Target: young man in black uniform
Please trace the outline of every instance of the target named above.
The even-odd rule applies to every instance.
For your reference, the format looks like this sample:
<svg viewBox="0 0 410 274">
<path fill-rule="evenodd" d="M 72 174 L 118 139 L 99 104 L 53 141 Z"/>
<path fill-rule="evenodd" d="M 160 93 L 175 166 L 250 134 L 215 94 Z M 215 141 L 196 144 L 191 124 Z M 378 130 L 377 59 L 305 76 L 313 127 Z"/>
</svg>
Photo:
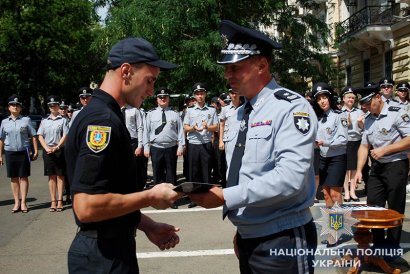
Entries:
<svg viewBox="0 0 410 274">
<path fill-rule="evenodd" d="M 137 228 L 145 232 L 149 240 L 162 250 L 172 248 L 180 241 L 176 233 L 179 229 L 170 225 L 153 221 L 138 210 L 150 206 L 161 209 L 171 206 L 179 197 L 171 184 L 160 184 L 149 190 L 142 191 L 143 184 L 136 179 L 135 164 L 128 132 L 121 111 L 121 106 L 128 105 L 139 107 L 144 99 L 153 94 L 154 84 L 160 71 L 177 67 L 160 59 L 154 47 L 147 41 L 141 38 L 127 38 L 114 45 L 109 54 L 106 74 L 100 89 L 96 89 L 90 104 L 79 113 L 70 130 L 66 149 L 68 173 L 73 197 L 73 210 L 79 230 L 68 251 L 68 265 L 69 273 L 139 273 L 136 255 L 135 233 Z"/>
</svg>

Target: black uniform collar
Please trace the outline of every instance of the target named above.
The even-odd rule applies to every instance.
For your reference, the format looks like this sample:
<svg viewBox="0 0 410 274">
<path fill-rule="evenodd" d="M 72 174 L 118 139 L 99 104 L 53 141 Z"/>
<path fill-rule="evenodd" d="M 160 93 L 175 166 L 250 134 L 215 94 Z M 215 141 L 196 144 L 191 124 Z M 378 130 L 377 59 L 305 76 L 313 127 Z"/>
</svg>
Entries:
<svg viewBox="0 0 410 274">
<path fill-rule="evenodd" d="M 106 92 L 100 89 L 95 89 L 92 96 L 93 97 L 96 99 L 99 99 L 106 103 L 120 118 L 123 117 L 120 106 L 112 96 Z"/>
</svg>

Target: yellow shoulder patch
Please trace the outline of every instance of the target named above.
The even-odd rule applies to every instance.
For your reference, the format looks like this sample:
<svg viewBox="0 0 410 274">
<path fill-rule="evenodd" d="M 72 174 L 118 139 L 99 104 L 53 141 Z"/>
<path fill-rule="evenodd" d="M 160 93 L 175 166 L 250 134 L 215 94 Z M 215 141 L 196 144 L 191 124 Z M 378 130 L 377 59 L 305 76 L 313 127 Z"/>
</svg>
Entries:
<svg viewBox="0 0 410 274">
<path fill-rule="evenodd" d="M 86 142 L 89 149 L 96 153 L 103 151 L 108 145 L 110 140 L 111 132 L 111 127 L 101 126 L 90 125 L 87 127 Z"/>
</svg>

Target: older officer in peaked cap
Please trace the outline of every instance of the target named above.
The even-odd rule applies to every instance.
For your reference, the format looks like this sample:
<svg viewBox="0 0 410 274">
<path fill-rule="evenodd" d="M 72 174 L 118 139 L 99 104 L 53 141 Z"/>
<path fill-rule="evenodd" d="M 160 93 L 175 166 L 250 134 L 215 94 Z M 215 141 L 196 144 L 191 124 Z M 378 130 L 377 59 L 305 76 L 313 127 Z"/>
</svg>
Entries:
<svg viewBox="0 0 410 274">
<path fill-rule="evenodd" d="M 160 87 L 155 94 L 158 107 L 148 112 L 146 116 L 146 129 L 144 132 L 144 153 L 147 158 L 151 155 L 154 183 L 157 184 L 163 182 L 171 183 L 176 186 L 177 180 L 176 174 L 177 164 L 177 157 L 182 155 L 184 150 L 185 142 L 182 120 L 180 118 L 178 113 L 169 108 L 170 98 L 171 91 L 168 88 Z M 178 205 L 174 204 L 172 207 L 176 209 Z"/>
<path fill-rule="evenodd" d="M 224 76 L 233 90 L 246 99 L 244 104 L 234 114 L 229 132 L 236 135 L 225 143 L 232 148 L 226 156 L 228 166 L 227 185 L 226 189 L 211 188 L 208 193 L 191 195 L 191 199 L 203 206 L 209 208 L 223 206 L 223 217 L 227 216 L 238 229 L 235 237 L 241 273 L 278 273 L 283 270 L 292 273 L 306 273 L 313 272 L 313 256 L 302 256 L 285 258 L 277 254 L 285 246 L 290 249 L 315 249 L 317 244 L 316 228 L 309 207 L 313 204 L 315 193 L 315 179 L 312 158 L 317 127 L 317 118 L 310 104 L 297 93 L 278 85 L 272 77 L 270 70 L 273 49 L 281 49 L 281 44 L 273 40 L 262 32 L 240 26 L 230 21 L 225 20 L 221 22 L 220 30 L 223 43 L 222 56 L 218 63 L 223 65 L 225 70 Z"/>
<path fill-rule="evenodd" d="M 358 153 L 357 173 L 354 179 L 355 184 L 362 179 L 362 169 L 367 162 L 369 152 L 374 160 L 371 167 L 369 179 L 367 185 L 367 204 L 369 204 L 385 207 L 387 202 L 387 207 L 404 214 L 406 199 L 406 187 L 408 175 L 408 164 L 407 151 L 410 147 L 410 119 L 407 113 L 400 107 L 388 105 L 383 99 L 379 91 L 379 86 L 370 86 L 355 90 L 362 95 L 360 103 L 368 108 L 370 113 L 365 119 L 363 136 Z M 393 228 L 389 228 L 386 236 L 383 229 L 372 229 L 374 248 L 391 248 L 396 249 L 400 248 L 400 241 L 402 226 Z"/>
<path fill-rule="evenodd" d="M 136 165 L 129 135 L 120 107 L 127 105 L 138 108 L 146 97 L 153 95 L 155 83 L 161 70 L 174 69 L 175 65 L 161 59 L 153 45 L 145 39 L 132 37 L 121 40 L 112 47 L 108 55 L 107 68 L 102 84 L 93 93 L 93 99 L 77 116 L 70 129 L 66 147 L 67 168 L 73 197 L 73 210 L 76 223 L 79 229 L 70 247 L 68 254 L 68 263 L 69 273 L 139 273 L 135 237 L 136 229 L 143 231 L 151 242 L 158 246 L 161 250 L 172 248 L 179 244 L 178 228 L 164 223 L 158 223 L 139 211 L 143 208 L 151 206 L 164 209 L 172 205 L 181 195 L 175 192 L 173 184 L 159 184 L 148 190 L 142 191 L 143 185 L 137 181 Z"/>
</svg>

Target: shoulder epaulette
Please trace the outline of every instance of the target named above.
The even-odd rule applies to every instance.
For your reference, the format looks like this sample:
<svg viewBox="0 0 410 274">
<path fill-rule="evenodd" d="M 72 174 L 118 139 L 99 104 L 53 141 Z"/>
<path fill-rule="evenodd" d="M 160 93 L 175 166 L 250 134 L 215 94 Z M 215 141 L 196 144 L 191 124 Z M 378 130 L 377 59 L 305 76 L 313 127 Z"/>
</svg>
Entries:
<svg viewBox="0 0 410 274">
<path fill-rule="evenodd" d="M 210 108 L 214 108 L 214 106 L 210 105 L 207 106 Z"/>
<path fill-rule="evenodd" d="M 189 106 L 188 108 L 192 108 L 196 105 L 191 105 L 193 106 Z"/>
<path fill-rule="evenodd" d="M 393 98 L 393 99 L 390 100 L 397 103 L 401 103 L 399 101 Z"/>
<path fill-rule="evenodd" d="M 395 111 L 396 112 L 400 110 L 402 108 L 399 107 L 391 106 L 387 109 L 390 111 Z"/>
<path fill-rule="evenodd" d="M 289 102 L 291 102 L 297 99 L 301 98 L 300 95 L 298 95 L 292 92 L 289 92 L 288 90 L 280 89 L 282 90 L 277 90 L 274 95 L 275 95 L 276 98 L 280 100 L 285 100 Z"/>
<path fill-rule="evenodd" d="M 365 116 L 364 114 L 365 119 L 369 117 L 370 117 L 370 112 L 369 111 L 365 113 Z"/>
<path fill-rule="evenodd" d="M 155 108 L 150 110 L 146 113 L 148 113 L 151 112 L 155 110 Z"/>
<path fill-rule="evenodd" d="M 338 109 L 335 109 L 334 112 L 338 114 L 340 114 L 344 112 Z"/>
</svg>

